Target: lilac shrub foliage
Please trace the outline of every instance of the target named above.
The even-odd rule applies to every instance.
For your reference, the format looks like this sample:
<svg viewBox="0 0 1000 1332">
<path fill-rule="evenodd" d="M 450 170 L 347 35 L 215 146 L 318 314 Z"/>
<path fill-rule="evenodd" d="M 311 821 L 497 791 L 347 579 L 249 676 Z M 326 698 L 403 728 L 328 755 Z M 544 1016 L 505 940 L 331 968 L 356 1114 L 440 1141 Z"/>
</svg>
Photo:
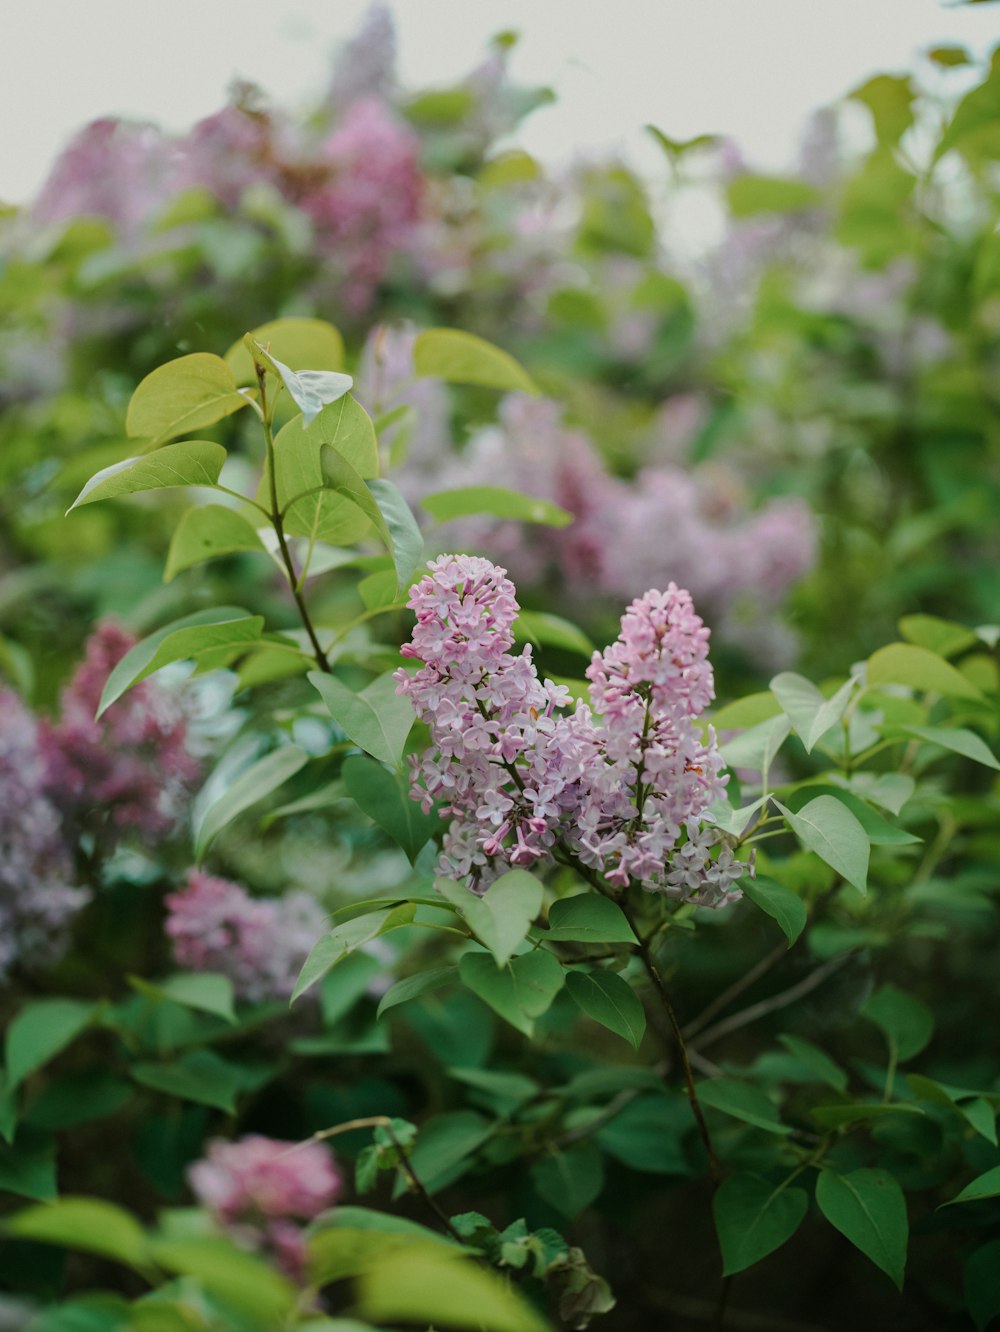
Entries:
<svg viewBox="0 0 1000 1332">
<path fill-rule="evenodd" d="M 216 1138 L 207 1142 L 205 1156 L 188 1167 L 188 1181 L 197 1199 L 240 1247 L 266 1255 L 292 1280 L 305 1280 L 306 1242 L 302 1223 L 312 1220 L 335 1203 L 342 1189 L 341 1175 L 329 1151 L 319 1143 L 293 1143 L 252 1133 L 232 1142 Z"/>
<path fill-rule="evenodd" d="M 704 739 L 695 722 L 714 696 L 712 671 L 707 659 L 708 634 L 688 595 L 673 584 L 634 600 L 623 618 L 620 637 L 603 654 L 595 653 L 587 674 L 591 702 L 568 712 L 569 691 L 549 680 L 539 681 L 528 644 L 518 656 L 510 652 L 518 603 L 504 570 L 479 557 L 445 555 L 432 562 L 408 603 L 418 618 L 411 642 L 402 648 L 403 655 L 425 663 L 412 677 L 404 667 L 397 674 L 398 687 L 431 729 L 432 747 L 413 761 L 414 795 L 428 812 L 436 799 L 450 824 L 443 846 L 441 872 L 482 891 L 506 866 L 543 866 L 570 857 L 621 890 L 633 884 L 671 898 L 717 907 L 740 896 L 734 881 L 746 871 L 712 821 L 707 807 L 723 796 L 727 778 L 711 727 Z"/>
<path fill-rule="evenodd" d="M 167 896 L 168 917 L 164 926 L 179 966 L 190 970 L 221 973 L 231 979 L 236 997 L 253 1002 L 290 997 L 304 960 L 322 932 L 327 918 L 313 897 L 306 891 L 293 891 L 274 899 L 252 898 L 242 885 L 192 868 L 182 889 Z"/>
</svg>

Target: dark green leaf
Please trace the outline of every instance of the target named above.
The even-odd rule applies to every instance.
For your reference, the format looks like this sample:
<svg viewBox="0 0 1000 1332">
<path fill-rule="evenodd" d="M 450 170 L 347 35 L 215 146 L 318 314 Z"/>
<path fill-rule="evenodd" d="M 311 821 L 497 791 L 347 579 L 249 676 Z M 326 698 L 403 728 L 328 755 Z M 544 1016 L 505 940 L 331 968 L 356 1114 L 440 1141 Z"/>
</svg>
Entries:
<svg viewBox="0 0 1000 1332">
<path fill-rule="evenodd" d="M 776 921 L 788 939 L 790 946 L 798 938 L 807 923 L 808 915 L 804 902 L 795 892 L 767 876 L 759 875 L 753 878 L 745 877 L 740 880 L 740 886 L 747 897 L 757 906 Z"/>
<path fill-rule="evenodd" d="M 629 1042 L 634 1048 L 638 1048 L 645 1030 L 646 1020 L 643 1006 L 627 982 L 616 973 L 602 970 L 587 972 L 571 969 L 566 973 L 566 983 L 569 995 L 588 1016 Z"/>
<path fill-rule="evenodd" d="M 885 1035 L 894 1058 L 904 1061 L 918 1054 L 930 1041 L 934 1028 L 934 1018 L 929 1008 L 921 1001 L 890 984 L 885 984 L 866 1001 L 860 1012 L 879 1027 Z"/>
<path fill-rule="evenodd" d="M 213 1014 L 231 1023 L 235 1023 L 233 984 L 228 976 L 207 972 L 176 974 L 154 984 L 137 977 L 130 977 L 129 981 L 136 990 L 150 997 L 169 1000 L 187 1007 Z"/>
<path fill-rule="evenodd" d="M 978 1176 L 945 1205 L 964 1202 L 973 1202 L 994 1197 L 1000 1196 L 1000 1166 L 991 1169 Z"/>
<path fill-rule="evenodd" d="M 864 1168 L 840 1176 L 827 1169 L 820 1173 L 816 1188 L 816 1201 L 828 1221 L 890 1277 L 898 1288 L 902 1289 L 909 1232 L 905 1199 L 897 1181 L 885 1170 Z"/>
<path fill-rule="evenodd" d="M 237 1094 L 245 1087 L 245 1071 L 209 1050 L 196 1050 L 175 1061 L 162 1063 L 140 1062 L 132 1065 L 130 1071 L 134 1079 L 142 1085 L 170 1096 L 206 1105 L 235 1114 Z"/>
<path fill-rule="evenodd" d="M 411 922 L 415 913 L 415 906 L 409 902 L 364 913 L 335 926 L 329 934 L 323 936 L 312 949 L 300 973 L 291 1000 L 292 1004 L 340 960 L 380 935 Z"/>
<path fill-rule="evenodd" d="M 457 1177 L 455 1169 L 482 1145 L 494 1131 L 494 1123 L 471 1110 L 460 1110 L 438 1115 L 421 1128 L 410 1158 L 413 1170 L 429 1192 L 435 1192 Z"/>
<path fill-rule="evenodd" d="M 966 1259 L 964 1273 L 964 1291 L 966 1307 L 978 1331 L 985 1332 L 986 1327 L 1000 1312 L 1000 1239 L 994 1239 L 978 1248 Z"/>
<path fill-rule="evenodd" d="M 57 1197 L 55 1150 L 55 1142 L 46 1136 L 28 1133 L 22 1130 L 18 1134 L 16 1143 L 12 1145 L 0 1144 L 0 1192 L 7 1192 L 39 1202 L 47 1202 Z"/>
<path fill-rule="evenodd" d="M 505 968 L 498 968 L 490 954 L 469 952 L 463 955 L 459 963 L 459 975 L 465 985 L 503 1018 L 529 1037 L 534 1030 L 534 1020 L 546 1012 L 564 982 L 564 971 L 552 955 L 540 949 L 514 958 Z"/>
<path fill-rule="evenodd" d="M 784 1244 L 797 1230 L 808 1208 L 808 1195 L 800 1188 L 776 1187 L 755 1174 L 735 1174 L 724 1180 L 713 1197 L 713 1213 L 723 1258 L 723 1275 L 728 1276 L 750 1267 Z"/>
<path fill-rule="evenodd" d="M 423 994 L 432 992 L 458 979 L 457 967 L 434 968 L 435 969 L 402 979 L 390 987 L 383 996 L 378 1006 L 377 1017 L 381 1017 L 389 1009 L 418 997 Z"/>
<path fill-rule="evenodd" d="M 405 852 L 412 864 L 420 851 L 442 824 L 436 813 L 425 814 L 418 803 L 409 797 L 409 774 L 389 770 L 381 764 L 362 756 L 352 755 L 345 760 L 342 770 L 344 786 L 351 797 Z"/>
<path fill-rule="evenodd" d="M 610 900 L 592 893 L 583 893 L 575 896 L 561 899 L 550 907 L 548 915 L 549 928 L 544 937 L 550 941 L 568 941 L 604 944 L 623 943 L 636 944 L 636 938 L 621 908 Z"/>
<path fill-rule="evenodd" d="M 781 1034 L 778 1039 L 793 1056 L 808 1069 L 815 1074 L 817 1078 L 839 1092 L 845 1092 L 848 1084 L 847 1074 L 826 1054 L 810 1042 L 799 1037 L 788 1034 Z"/>
<path fill-rule="evenodd" d="M 29 1076 L 69 1045 L 90 1023 L 97 1010 L 94 1004 L 68 999 L 53 998 L 29 1001 L 8 1025 L 5 1041 L 6 1089 L 10 1094 Z"/>
<path fill-rule="evenodd" d="M 599 1196 L 604 1182 L 603 1158 L 599 1150 L 591 1143 L 585 1141 L 574 1145 L 563 1151 L 556 1150 L 532 1167 L 530 1174 L 533 1185 L 541 1197 L 569 1220 L 573 1220 Z"/>
<path fill-rule="evenodd" d="M 772 1133 L 787 1134 L 792 1130 L 780 1122 L 777 1108 L 764 1091 L 749 1083 L 723 1077 L 704 1080 L 699 1083 L 697 1089 L 701 1103 Z"/>
</svg>

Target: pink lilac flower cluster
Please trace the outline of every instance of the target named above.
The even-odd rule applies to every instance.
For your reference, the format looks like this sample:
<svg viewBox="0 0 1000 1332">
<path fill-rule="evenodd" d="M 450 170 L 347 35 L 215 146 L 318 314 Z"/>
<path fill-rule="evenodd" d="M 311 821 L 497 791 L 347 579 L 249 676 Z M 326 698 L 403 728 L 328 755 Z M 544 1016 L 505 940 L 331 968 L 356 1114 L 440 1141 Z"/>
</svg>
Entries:
<svg viewBox="0 0 1000 1332">
<path fill-rule="evenodd" d="M 181 820 L 200 766 L 188 750 L 187 722 L 181 697 L 152 681 L 144 681 L 127 692 L 96 721 L 95 717 L 110 672 L 136 641 L 117 623 L 102 621 L 88 641 L 84 660 L 62 694 L 59 720 L 41 724 L 40 743 L 47 770 L 46 785 L 50 796 L 69 820 L 87 825 L 100 820 L 106 842 L 129 830 L 150 841 L 171 833 Z"/>
<path fill-rule="evenodd" d="M 0 981 L 16 965 L 31 967 L 55 962 L 67 946 L 69 925 L 90 895 L 74 883 L 74 871 L 62 831 L 60 814 L 45 792 L 45 765 L 39 746 L 38 723 L 14 692 L 0 689 Z"/>
<path fill-rule="evenodd" d="M 316 900 L 306 891 L 291 892 L 280 898 L 252 898 L 240 884 L 193 869 L 189 872 L 184 889 L 167 896 L 168 915 L 164 929 L 173 942 L 175 957 L 179 965 L 190 970 L 218 972 L 231 978 L 237 997 L 253 1002 L 290 997 L 302 965 L 326 924 L 326 917 Z"/>
<path fill-rule="evenodd" d="M 413 588 L 409 603 L 418 621 L 403 654 L 425 663 L 416 673 L 397 671 L 397 686 L 431 730 L 432 747 L 412 761 L 413 794 L 428 812 L 436 800 L 450 824 L 442 845 L 441 872 L 480 891 L 508 866 L 531 866 L 570 856 L 622 889 L 632 884 L 676 898 L 716 907 L 739 896 L 735 881 L 745 870 L 707 816 L 708 805 L 723 795 L 726 781 L 713 732 L 703 741 L 694 721 L 713 696 L 712 672 L 707 660 L 707 633 L 687 594 L 671 584 L 665 593 L 653 591 L 632 603 L 623 620 L 621 637 L 602 654 L 595 653 L 589 672 L 591 704 L 566 713 L 567 690 L 537 677 L 529 645 L 517 656 L 510 654 L 518 605 L 506 571 L 479 557 L 446 555 L 430 563 L 428 575 Z"/>
<path fill-rule="evenodd" d="M 329 1151 L 319 1143 L 296 1144 L 258 1135 L 246 1135 L 234 1143 L 215 1138 L 208 1143 L 206 1156 L 188 1168 L 188 1180 L 194 1194 L 238 1244 L 273 1258 L 281 1269 L 294 1280 L 301 1281 L 305 1275 L 306 1247 L 302 1223 L 313 1219 L 336 1202 L 343 1183 Z"/>
</svg>

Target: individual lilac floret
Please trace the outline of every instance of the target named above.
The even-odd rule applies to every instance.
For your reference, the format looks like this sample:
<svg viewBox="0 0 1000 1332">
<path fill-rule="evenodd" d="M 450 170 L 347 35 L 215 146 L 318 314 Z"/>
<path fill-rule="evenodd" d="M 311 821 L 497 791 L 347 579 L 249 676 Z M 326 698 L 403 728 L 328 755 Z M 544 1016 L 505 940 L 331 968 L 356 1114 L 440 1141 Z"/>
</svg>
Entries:
<svg viewBox="0 0 1000 1332">
<path fill-rule="evenodd" d="M 216 972 L 230 977 L 237 997 L 252 1002 L 290 997 L 307 954 L 323 932 L 327 920 L 317 901 L 306 891 L 291 892 L 280 898 L 254 899 L 237 883 L 196 870 L 189 871 L 185 889 L 167 896 L 168 917 L 164 929 L 173 942 L 175 958 L 180 966 L 196 972 Z"/>
<path fill-rule="evenodd" d="M 306 1246 L 301 1222 L 309 1222 L 334 1203 L 341 1192 L 342 1180 L 329 1151 L 319 1143 L 297 1144 L 257 1135 L 247 1135 L 235 1143 L 215 1138 L 208 1143 L 206 1156 L 189 1167 L 187 1177 L 194 1194 L 239 1245 L 274 1257 L 279 1267 L 294 1280 L 302 1280 L 305 1273 Z"/>
<path fill-rule="evenodd" d="M 70 856 L 62 835 L 61 816 L 44 792 L 45 768 L 39 749 L 37 722 L 14 692 L 0 689 L 0 981 L 14 965 L 29 967 L 55 962 L 67 946 L 69 923 L 90 897 L 86 891 L 76 886 Z"/>
<path fill-rule="evenodd" d="M 85 659 L 63 692 L 59 721 L 43 724 L 40 737 L 47 768 L 46 785 L 52 799 L 70 820 L 93 828 L 99 819 L 104 850 L 123 831 L 130 830 L 151 841 L 173 832 L 182 818 L 200 766 L 187 748 L 187 725 L 181 698 L 150 680 L 133 687 L 98 719 L 94 719 L 109 673 L 136 641 L 123 628 L 109 621 L 99 625 L 87 644 Z"/>
</svg>

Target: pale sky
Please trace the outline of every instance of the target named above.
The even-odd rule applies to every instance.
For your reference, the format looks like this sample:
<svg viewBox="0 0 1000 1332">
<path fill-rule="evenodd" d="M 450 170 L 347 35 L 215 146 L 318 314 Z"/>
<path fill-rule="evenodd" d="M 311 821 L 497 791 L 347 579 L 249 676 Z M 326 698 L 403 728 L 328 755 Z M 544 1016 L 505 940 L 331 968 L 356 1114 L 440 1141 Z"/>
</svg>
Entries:
<svg viewBox="0 0 1000 1332">
<path fill-rule="evenodd" d="M 1000 3 L 945 6 L 935 0 L 666 0 L 391 0 L 399 34 L 401 79 L 408 86 L 442 85 L 472 69 L 493 32 L 513 28 L 523 34 L 512 64 L 521 82 L 551 84 L 560 100 L 528 121 L 520 141 L 548 162 L 623 149 L 642 164 L 643 124 L 653 122 L 674 138 L 717 131 L 737 138 L 752 166 L 774 170 L 788 164 L 808 111 L 833 100 L 875 72 L 911 69 L 917 51 L 935 44 L 959 44 L 982 56 L 1000 37 Z M 234 76 L 257 82 L 283 108 L 305 107 L 324 87 L 332 50 L 355 30 L 367 8 L 367 0 L 168 0 L 161 4 L 127 0 L 10 0 L 3 15 L 3 75 L 0 79 L 0 199 L 21 202 L 37 190 L 55 154 L 76 129 L 97 116 L 116 114 L 148 119 L 177 132 L 220 107 Z"/>
</svg>

